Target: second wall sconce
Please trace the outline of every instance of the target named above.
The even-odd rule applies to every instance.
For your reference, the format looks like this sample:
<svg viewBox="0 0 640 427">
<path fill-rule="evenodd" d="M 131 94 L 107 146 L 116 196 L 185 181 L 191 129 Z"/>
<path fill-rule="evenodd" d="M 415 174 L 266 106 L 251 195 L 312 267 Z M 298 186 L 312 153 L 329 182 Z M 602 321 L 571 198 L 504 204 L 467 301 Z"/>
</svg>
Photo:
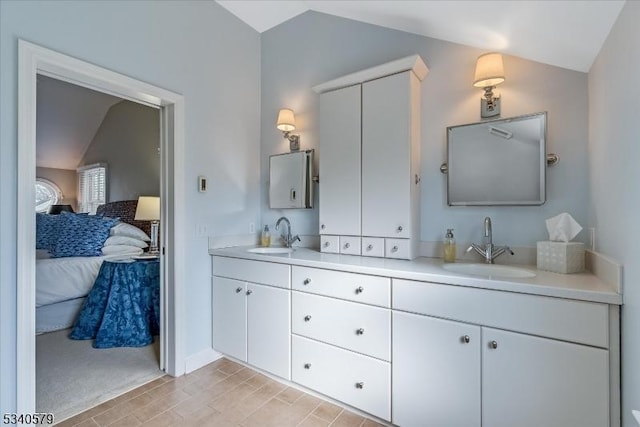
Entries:
<svg viewBox="0 0 640 427">
<path fill-rule="evenodd" d="M 300 148 L 299 135 L 292 135 L 289 133 L 295 130 L 295 116 L 293 110 L 289 109 L 281 109 L 279 112 L 276 125 L 278 129 L 282 131 L 285 139 L 289 139 L 290 151 L 298 151 Z"/>
<path fill-rule="evenodd" d="M 500 115 L 500 96 L 494 97 L 493 90 L 497 85 L 505 81 L 502 54 L 493 52 L 484 54 L 478 57 L 476 64 L 474 81 L 473 86 L 476 87 L 484 88 L 485 92 L 484 97 L 481 101 L 481 117 L 486 118 Z"/>
</svg>

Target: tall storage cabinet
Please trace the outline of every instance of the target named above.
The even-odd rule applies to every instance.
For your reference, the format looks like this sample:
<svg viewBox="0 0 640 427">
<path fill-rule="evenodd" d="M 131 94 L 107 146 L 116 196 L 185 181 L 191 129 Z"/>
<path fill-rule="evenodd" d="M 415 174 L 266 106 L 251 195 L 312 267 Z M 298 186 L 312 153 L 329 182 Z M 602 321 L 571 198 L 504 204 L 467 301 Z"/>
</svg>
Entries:
<svg viewBox="0 0 640 427">
<path fill-rule="evenodd" d="M 416 55 L 325 83 L 314 88 L 320 94 L 320 219 L 321 251 L 328 252 L 406 259 L 416 258 L 419 238 L 420 114 L 420 82 L 428 71 L 420 57 Z"/>
</svg>

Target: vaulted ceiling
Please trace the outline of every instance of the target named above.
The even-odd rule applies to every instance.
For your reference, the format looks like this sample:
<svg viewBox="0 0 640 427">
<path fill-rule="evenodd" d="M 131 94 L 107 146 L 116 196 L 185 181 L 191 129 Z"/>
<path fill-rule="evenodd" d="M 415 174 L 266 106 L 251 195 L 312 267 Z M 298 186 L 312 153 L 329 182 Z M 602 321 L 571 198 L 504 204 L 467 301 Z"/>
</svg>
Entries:
<svg viewBox="0 0 640 427">
<path fill-rule="evenodd" d="M 122 100 L 119 98 L 42 75 L 37 75 L 37 113 L 36 136 L 36 166 L 62 169 L 76 169 L 97 131 L 110 107 Z"/>
<path fill-rule="evenodd" d="M 448 41 L 513 55 L 540 62 L 587 73 L 623 7 L 625 1 L 613 0 L 600 1 L 596 0 L 512 1 L 463 1 L 404 1 L 400 0 L 386 1 L 287 0 L 283 1 L 259 0 L 218 0 L 220 4 L 259 32 L 263 32 L 283 22 L 309 10 L 325 13 Z"/>
</svg>

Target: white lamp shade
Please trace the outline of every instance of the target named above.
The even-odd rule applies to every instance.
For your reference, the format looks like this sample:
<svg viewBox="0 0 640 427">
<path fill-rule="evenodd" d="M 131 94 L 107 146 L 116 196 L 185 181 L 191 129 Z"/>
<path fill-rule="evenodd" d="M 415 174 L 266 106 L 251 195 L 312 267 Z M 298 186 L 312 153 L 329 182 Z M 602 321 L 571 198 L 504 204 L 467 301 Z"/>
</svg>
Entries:
<svg viewBox="0 0 640 427">
<path fill-rule="evenodd" d="M 280 109 L 277 120 L 277 128 L 284 132 L 290 132 L 295 130 L 295 118 L 293 110 L 289 109 Z"/>
<path fill-rule="evenodd" d="M 151 221 L 158 221 L 160 218 L 160 198 L 152 196 L 139 196 L 134 220 Z"/>
<path fill-rule="evenodd" d="M 505 81 L 504 73 L 503 60 L 501 53 L 487 53 L 478 57 L 476 64 L 475 74 L 473 86 L 478 87 L 490 87 L 495 86 Z"/>
</svg>

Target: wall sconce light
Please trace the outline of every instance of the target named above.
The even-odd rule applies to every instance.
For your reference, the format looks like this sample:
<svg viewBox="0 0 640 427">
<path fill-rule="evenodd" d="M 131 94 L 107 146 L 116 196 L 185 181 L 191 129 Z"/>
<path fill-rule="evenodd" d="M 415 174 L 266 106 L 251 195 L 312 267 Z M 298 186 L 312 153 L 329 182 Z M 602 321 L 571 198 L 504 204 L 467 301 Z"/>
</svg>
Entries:
<svg viewBox="0 0 640 427">
<path fill-rule="evenodd" d="M 281 109 L 279 112 L 276 125 L 278 129 L 282 131 L 285 138 L 289 140 L 290 148 L 291 151 L 298 151 L 300 148 L 299 139 L 299 135 L 292 135 L 289 133 L 295 129 L 295 118 L 293 110 L 289 109 Z"/>
<path fill-rule="evenodd" d="M 473 86 L 476 87 L 484 88 L 485 92 L 484 97 L 481 101 L 481 117 L 484 118 L 500 115 L 500 96 L 494 97 L 493 90 L 496 86 L 505 80 L 502 55 L 499 53 L 487 53 L 478 57 L 476 64 L 474 81 Z"/>
</svg>

